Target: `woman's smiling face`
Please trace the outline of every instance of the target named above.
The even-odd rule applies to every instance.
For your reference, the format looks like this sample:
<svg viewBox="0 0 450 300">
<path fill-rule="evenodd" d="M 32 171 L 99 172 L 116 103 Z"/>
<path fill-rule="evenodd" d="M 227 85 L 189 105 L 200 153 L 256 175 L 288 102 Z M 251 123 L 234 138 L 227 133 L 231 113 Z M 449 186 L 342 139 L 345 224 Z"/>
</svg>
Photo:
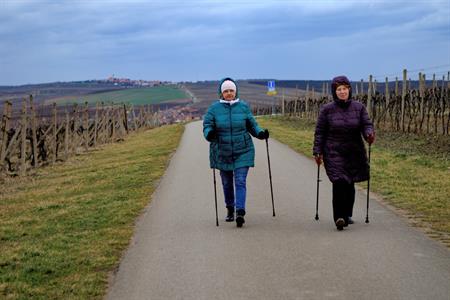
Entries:
<svg viewBox="0 0 450 300">
<path fill-rule="evenodd" d="M 339 85 L 336 90 L 336 94 L 339 100 L 345 101 L 348 100 L 349 96 L 349 92 L 350 88 L 348 86 L 344 85 Z"/>
<path fill-rule="evenodd" d="M 236 92 L 235 91 L 231 89 L 226 89 L 228 90 L 224 90 L 222 93 L 224 100 L 229 101 L 234 100 L 236 96 Z"/>
</svg>

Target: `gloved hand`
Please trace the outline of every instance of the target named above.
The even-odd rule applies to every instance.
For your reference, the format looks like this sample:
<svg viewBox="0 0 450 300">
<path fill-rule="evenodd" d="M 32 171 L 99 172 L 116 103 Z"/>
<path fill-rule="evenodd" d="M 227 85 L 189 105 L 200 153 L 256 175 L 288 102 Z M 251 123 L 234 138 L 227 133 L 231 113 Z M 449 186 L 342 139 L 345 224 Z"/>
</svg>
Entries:
<svg viewBox="0 0 450 300">
<path fill-rule="evenodd" d="M 206 139 L 209 141 L 211 141 L 216 138 L 216 134 L 214 130 L 212 130 L 208 132 Z"/>
<path fill-rule="evenodd" d="M 367 141 L 369 144 L 370 145 L 374 143 L 375 139 L 375 132 L 373 132 L 367 136 Z"/>
<path fill-rule="evenodd" d="M 258 133 L 258 139 L 268 139 L 269 137 L 269 133 L 268 129 L 266 129 Z"/>
<path fill-rule="evenodd" d="M 322 163 L 323 156 L 322 154 L 318 154 L 314 156 L 315 162 L 316 160 L 316 164 L 319 165 Z"/>
</svg>

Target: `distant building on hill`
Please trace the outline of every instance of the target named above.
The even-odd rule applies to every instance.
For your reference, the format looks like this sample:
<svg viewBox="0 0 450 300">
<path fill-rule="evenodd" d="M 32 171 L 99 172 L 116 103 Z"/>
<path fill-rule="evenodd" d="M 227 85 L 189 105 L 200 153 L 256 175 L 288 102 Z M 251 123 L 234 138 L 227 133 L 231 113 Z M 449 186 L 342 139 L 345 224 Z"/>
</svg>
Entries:
<svg viewBox="0 0 450 300">
<path fill-rule="evenodd" d="M 150 81 L 146 80 L 134 80 L 127 78 L 118 78 L 113 76 L 115 75 L 112 75 L 105 80 L 105 82 L 112 83 L 115 85 L 125 86 L 146 87 L 151 87 L 161 85 L 162 83 L 161 81 L 157 80 Z"/>
</svg>

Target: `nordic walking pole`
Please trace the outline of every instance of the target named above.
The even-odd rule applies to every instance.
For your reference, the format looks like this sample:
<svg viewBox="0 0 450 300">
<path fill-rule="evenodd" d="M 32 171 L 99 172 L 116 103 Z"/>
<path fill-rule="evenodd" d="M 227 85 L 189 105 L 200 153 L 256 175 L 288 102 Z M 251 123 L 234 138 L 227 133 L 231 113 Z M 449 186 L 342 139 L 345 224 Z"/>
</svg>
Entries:
<svg viewBox="0 0 450 300">
<path fill-rule="evenodd" d="M 268 162 L 269 176 L 270 184 L 271 196 L 273 212 L 273 217 L 275 217 L 274 199 L 273 194 L 272 180 L 271 171 L 270 159 L 269 152 L 268 142 L 268 138 L 265 139 L 266 141 L 267 156 Z"/>
<path fill-rule="evenodd" d="M 215 204 L 216 220 L 216 226 L 219 226 L 218 217 L 217 199 L 216 182 L 215 169 L 213 167 L 213 172 L 214 188 Z"/>
<path fill-rule="evenodd" d="M 366 218 L 365 223 L 369 223 L 369 201 L 370 183 L 370 174 L 371 168 L 370 164 L 371 156 L 371 144 L 369 144 L 368 155 L 369 174 L 369 175 L 367 183 L 367 197 L 366 214 Z"/>
<path fill-rule="evenodd" d="M 320 179 L 320 164 L 318 164 L 317 175 L 317 184 L 316 197 L 316 211 L 315 220 L 319 220 L 318 210 L 319 200 L 319 184 L 321 180 Z"/>
</svg>

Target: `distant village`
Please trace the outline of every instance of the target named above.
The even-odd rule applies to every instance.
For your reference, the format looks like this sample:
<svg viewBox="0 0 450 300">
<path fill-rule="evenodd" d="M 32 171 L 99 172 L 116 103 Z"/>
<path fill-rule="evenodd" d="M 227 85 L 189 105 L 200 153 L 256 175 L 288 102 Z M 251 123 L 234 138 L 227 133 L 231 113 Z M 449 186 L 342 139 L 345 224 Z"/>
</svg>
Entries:
<svg viewBox="0 0 450 300">
<path fill-rule="evenodd" d="M 113 76 L 115 75 L 111 75 L 111 76 L 104 80 L 104 82 L 111 83 L 112 83 L 117 86 L 123 86 L 144 87 L 151 87 L 160 85 L 165 84 L 169 84 L 172 82 L 165 82 L 157 80 L 147 81 L 149 80 L 134 80 L 127 78 L 118 78 Z"/>
<path fill-rule="evenodd" d="M 167 124 L 185 122 L 201 119 L 202 114 L 203 113 L 196 108 L 192 106 L 187 105 L 178 105 L 168 109 L 162 110 L 159 112 L 160 120 L 163 124 Z"/>
</svg>

